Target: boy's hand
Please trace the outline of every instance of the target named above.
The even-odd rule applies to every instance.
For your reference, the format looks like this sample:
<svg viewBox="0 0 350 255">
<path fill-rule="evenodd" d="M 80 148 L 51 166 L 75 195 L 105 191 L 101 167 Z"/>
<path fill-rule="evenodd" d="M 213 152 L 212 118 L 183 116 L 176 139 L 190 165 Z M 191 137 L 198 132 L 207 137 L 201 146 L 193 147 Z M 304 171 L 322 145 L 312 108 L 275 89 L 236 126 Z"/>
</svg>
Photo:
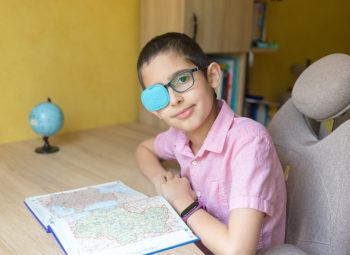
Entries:
<svg viewBox="0 0 350 255">
<path fill-rule="evenodd" d="M 151 180 L 153 184 L 155 187 L 156 191 L 158 195 L 162 195 L 161 189 L 161 185 L 164 181 L 172 179 L 174 176 L 172 172 L 166 172 L 165 174 L 161 174 L 156 176 Z"/>
<path fill-rule="evenodd" d="M 179 177 L 178 175 L 169 175 L 166 179 L 164 178 L 160 184 L 160 194 L 166 198 L 175 208 L 178 212 L 182 211 L 185 208 L 197 198 L 196 193 L 192 190 L 189 182 L 187 178 L 183 177 Z"/>
</svg>

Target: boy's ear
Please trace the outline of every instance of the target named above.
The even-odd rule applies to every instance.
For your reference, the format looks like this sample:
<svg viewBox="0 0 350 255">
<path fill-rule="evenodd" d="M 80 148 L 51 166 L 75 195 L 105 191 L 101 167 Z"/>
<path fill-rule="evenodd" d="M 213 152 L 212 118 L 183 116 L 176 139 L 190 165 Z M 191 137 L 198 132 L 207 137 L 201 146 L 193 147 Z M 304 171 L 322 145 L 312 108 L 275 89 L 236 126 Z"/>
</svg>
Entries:
<svg viewBox="0 0 350 255">
<path fill-rule="evenodd" d="M 214 88 L 218 87 L 220 83 L 221 75 L 221 69 L 219 64 L 215 62 L 213 62 L 208 66 L 207 71 L 207 79 L 211 87 Z"/>
</svg>

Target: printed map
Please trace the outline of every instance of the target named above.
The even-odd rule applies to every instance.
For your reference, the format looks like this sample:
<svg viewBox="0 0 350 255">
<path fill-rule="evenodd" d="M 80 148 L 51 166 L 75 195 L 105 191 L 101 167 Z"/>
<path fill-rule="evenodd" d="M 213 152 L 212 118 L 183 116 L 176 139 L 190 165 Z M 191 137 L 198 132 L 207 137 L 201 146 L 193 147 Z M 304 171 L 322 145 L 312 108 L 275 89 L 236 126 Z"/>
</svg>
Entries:
<svg viewBox="0 0 350 255">
<path fill-rule="evenodd" d="M 165 204 L 163 199 L 159 197 L 153 197 L 105 208 L 100 208 L 78 215 L 70 216 L 64 219 L 73 233 L 74 239 L 78 241 L 82 251 L 88 254 L 93 251 L 107 249 L 112 249 L 121 246 L 129 245 L 146 239 L 161 236 L 165 234 L 185 229 L 183 223 L 174 217 L 173 213 Z"/>
</svg>

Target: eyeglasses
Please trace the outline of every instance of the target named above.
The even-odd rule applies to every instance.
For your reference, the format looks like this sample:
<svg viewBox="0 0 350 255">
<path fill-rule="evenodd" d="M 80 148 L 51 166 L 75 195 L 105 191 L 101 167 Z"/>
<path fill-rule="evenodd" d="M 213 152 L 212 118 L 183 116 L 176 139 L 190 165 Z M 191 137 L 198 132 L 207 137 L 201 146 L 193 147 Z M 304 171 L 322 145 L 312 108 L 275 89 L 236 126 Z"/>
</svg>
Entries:
<svg viewBox="0 0 350 255">
<path fill-rule="evenodd" d="M 144 90 L 141 94 L 141 100 L 144 107 L 149 111 L 157 111 L 162 109 L 166 107 L 170 102 L 170 98 L 168 90 L 168 87 L 171 87 L 174 91 L 178 93 L 182 93 L 188 90 L 193 86 L 195 81 L 194 78 L 193 73 L 200 70 L 207 68 L 206 66 L 202 68 L 196 67 L 192 69 L 188 69 L 180 72 L 168 83 L 164 85 L 160 83 L 151 86 Z"/>
</svg>

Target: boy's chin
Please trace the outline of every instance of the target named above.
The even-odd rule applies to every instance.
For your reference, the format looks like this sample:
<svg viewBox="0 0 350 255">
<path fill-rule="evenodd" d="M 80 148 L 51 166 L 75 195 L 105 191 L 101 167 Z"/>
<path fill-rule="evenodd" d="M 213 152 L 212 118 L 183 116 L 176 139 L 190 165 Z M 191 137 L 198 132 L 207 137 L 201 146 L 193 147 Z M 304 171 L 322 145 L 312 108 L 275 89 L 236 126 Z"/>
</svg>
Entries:
<svg viewBox="0 0 350 255">
<path fill-rule="evenodd" d="M 195 123 L 192 121 L 180 121 L 182 122 L 174 123 L 166 123 L 170 126 L 177 129 L 182 131 L 186 133 L 191 133 L 198 129 L 200 126 L 200 124 L 199 123 Z"/>
</svg>

